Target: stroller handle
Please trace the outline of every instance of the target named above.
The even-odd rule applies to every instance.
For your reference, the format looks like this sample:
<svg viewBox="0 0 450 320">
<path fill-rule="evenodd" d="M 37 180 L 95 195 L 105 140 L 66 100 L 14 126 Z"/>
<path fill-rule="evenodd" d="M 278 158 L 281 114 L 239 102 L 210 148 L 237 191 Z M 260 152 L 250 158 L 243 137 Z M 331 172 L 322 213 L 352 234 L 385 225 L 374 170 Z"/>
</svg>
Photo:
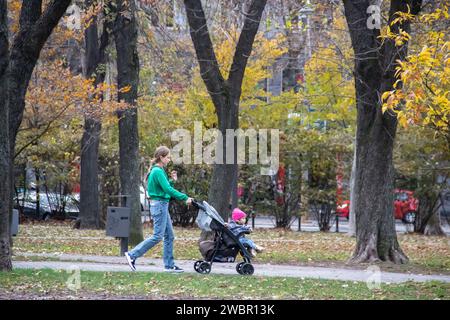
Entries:
<svg viewBox="0 0 450 320">
<path fill-rule="evenodd" d="M 205 209 L 205 207 L 200 202 L 195 199 L 193 199 L 192 202 L 193 206 L 197 208 L 198 209 Z"/>
</svg>

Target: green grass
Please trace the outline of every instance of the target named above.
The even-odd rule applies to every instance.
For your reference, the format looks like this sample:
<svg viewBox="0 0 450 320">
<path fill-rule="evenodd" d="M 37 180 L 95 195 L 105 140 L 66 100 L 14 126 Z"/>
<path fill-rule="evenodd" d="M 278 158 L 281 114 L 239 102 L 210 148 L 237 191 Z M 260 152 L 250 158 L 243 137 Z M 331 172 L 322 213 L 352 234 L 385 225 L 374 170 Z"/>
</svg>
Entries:
<svg viewBox="0 0 450 320">
<path fill-rule="evenodd" d="M 80 298 L 87 297 L 101 299 L 119 297 L 128 297 L 148 299 L 181 298 L 234 299 L 422 299 L 450 299 L 450 284 L 438 282 L 417 283 L 411 282 L 399 284 L 381 284 L 381 288 L 372 290 L 363 282 L 287 278 L 279 277 L 246 277 L 234 275 L 212 275 L 147 273 L 95 272 L 81 271 L 80 276 L 81 289 L 75 291 L 68 289 L 67 282 L 72 275 L 64 270 L 56 271 L 47 269 L 39 270 L 24 270 L 18 269 L 11 272 L 0 272 L 0 296 L 20 296 L 24 298 L 31 295 L 40 297 L 53 296 L 59 298 Z"/>
<path fill-rule="evenodd" d="M 249 237 L 267 248 L 266 252 L 257 256 L 255 263 L 289 264 L 294 265 L 305 265 L 331 264 L 344 266 L 353 251 L 355 244 L 355 239 L 344 234 L 311 232 L 298 232 L 275 229 L 257 229 Z M 71 228 L 70 224 L 51 224 L 39 223 L 20 225 L 19 235 L 14 240 L 13 253 L 18 256 L 22 253 L 58 253 L 115 256 L 119 256 L 119 241 L 113 238 L 105 236 L 104 230 L 76 230 Z M 400 266 L 388 265 L 379 266 L 384 270 L 403 272 L 428 273 L 441 273 L 450 274 L 450 247 L 448 238 L 442 237 L 428 237 L 421 235 L 409 235 L 399 234 L 398 239 L 403 250 L 410 259 L 410 264 Z M 201 230 L 195 228 L 175 228 L 176 239 L 174 247 L 176 259 L 195 260 L 200 257 L 197 241 Z M 162 258 L 162 245 L 160 244 L 144 256 L 150 258 Z M 150 235 L 152 231 L 149 227 L 144 227 L 144 236 Z"/>
</svg>

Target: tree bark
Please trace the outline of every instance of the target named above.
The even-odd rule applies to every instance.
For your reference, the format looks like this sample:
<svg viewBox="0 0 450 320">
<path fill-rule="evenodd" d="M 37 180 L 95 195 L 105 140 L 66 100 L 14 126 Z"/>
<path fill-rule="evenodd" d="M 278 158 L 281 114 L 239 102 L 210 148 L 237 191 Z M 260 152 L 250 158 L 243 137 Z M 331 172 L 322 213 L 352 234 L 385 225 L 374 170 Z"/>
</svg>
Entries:
<svg viewBox="0 0 450 320">
<path fill-rule="evenodd" d="M 100 226 L 99 193 L 98 188 L 99 184 L 98 171 L 98 160 L 99 148 L 101 125 L 100 121 L 87 117 L 85 117 L 84 130 L 81 143 L 82 148 L 81 152 L 80 193 L 80 210 L 79 214 L 80 226 L 81 229 L 98 229 Z"/>
<path fill-rule="evenodd" d="M 237 173 L 236 150 L 237 146 L 235 142 L 233 149 L 227 151 L 233 153 L 234 163 L 230 164 L 226 163 L 227 148 L 225 140 L 227 129 L 235 130 L 239 128 L 239 103 L 243 78 L 248 59 L 251 53 L 254 41 L 267 0 L 253 0 L 245 14 L 244 25 L 238 41 L 228 79 L 224 79 L 220 71 L 217 61 L 208 29 L 204 11 L 200 0 L 184 0 L 190 31 L 190 33 L 195 49 L 200 68 L 201 75 L 213 102 L 218 119 L 218 127 L 224 138 L 222 150 L 223 154 L 222 164 L 215 163 L 213 169 L 208 196 L 208 201 L 226 221 L 230 212 L 229 208 L 232 186 L 234 178 Z"/>
<path fill-rule="evenodd" d="M 356 163 L 356 144 L 354 147 L 354 152 L 352 165 L 350 181 L 350 198 L 349 219 L 349 230 L 347 234 L 347 235 L 351 237 L 355 237 L 356 236 L 356 232 L 355 213 L 354 206 L 352 206 L 352 203 L 356 203 L 355 185 Z"/>
<path fill-rule="evenodd" d="M 439 202 L 440 192 L 435 193 L 431 190 L 426 194 L 422 195 L 419 199 L 419 206 L 414 227 L 414 231 L 428 236 L 444 236 L 445 234 L 441 226 L 439 214 Z"/>
<path fill-rule="evenodd" d="M 98 166 L 101 125 L 101 120 L 92 115 L 85 115 L 84 131 L 81 143 L 81 163 L 80 186 L 80 208 L 79 221 L 81 229 L 100 229 L 100 224 L 99 183 L 99 170 Z M 99 39 L 98 32 L 98 18 L 94 15 L 92 22 L 85 31 L 85 61 L 83 73 L 85 78 L 94 78 L 94 85 L 97 85 L 104 81 L 105 75 L 104 68 L 98 68 L 100 65 L 105 63 L 106 57 L 105 50 L 109 41 L 108 31 L 107 30 L 108 24 L 105 17 L 103 32 L 101 39 Z M 86 7 L 92 6 L 92 0 L 86 0 Z"/>
<path fill-rule="evenodd" d="M 19 30 L 13 41 L 11 48 L 7 77 L 8 77 L 9 132 L 11 164 L 10 165 L 10 206 L 12 209 L 12 204 L 14 192 L 14 164 L 16 140 L 17 134 L 23 118 L 23 114 L 25 107 L 25 97 L 29 82 L 42 48 L 70 4 L 71 0 L 52 0 L 47 6 L 44 12 L 42 12 L 42 0 L 31 0 L 29 1 L 23 1 L 19 21 Z"/>
<path fill-rule="evenodd" d="M 0 0 L 0 182 L 0 271 L 8 271 L 12 270 L 10 238 L 10 212 L 12 208 L 10 206 L 10 160 L 11 162 L 10 153 L 8 123 L 9 117 L 8 106 L 7 75 L 7 71 L 9 60 L 9 44 L 8 35 L 7 12 L 7 0 Z"/>
<path fill-rule="evenodd" d="M 239 168 L 234 172 L 235 174 L 232 185 L 231 204 L 231 210 L 232 210 L 237 207 L 238 207 L 239 198 L 238 195 L 238 184 Z"/>
<path fill-rule="evenodd" d="M 289 91 L 293 89 L 297 92 L 298 90 L 297 75 L 304 69 L 305 59 L 299 59 L 301 51 L 301 44 L 299 43 L 301 39 L 300 33 L 300 29 L 298 26 L 299 19 L 297 13 L 298 9 L 292 7 L 292 3 L 288 1 L 288 2 L 284 4 L 281 2 L 283 6 L 287 6 L 282 10 L 281 14 L 285 15 L 285 17 L 293 17 L 292 21 L 292 26 L 289 28 L 285 28 L 284 32 L 285 32 L 287 41 L 288 51 L 285 56 L 287 60 L 286 66 L 283 70 L 283 82 L 282 87 L 283 91 Z M 287 25 L 285 19 L 283 19 L 284 25 Z"/>
<path fill-rule="evenodd" d="M 119 122 L 120 173 L 121 191 L 122 195 L 127 195 L 127 205 L 131 208 L 130 231 L 130 245 L 135 245 L 139 243 L 143 240 L 143 233 L 141 217 L 140 198 L 139 142 L 138 127 L 137 97 L 139 82 L 139 61 L 137 49 L 137 30 L 135 14 L 135 5 L 134 1 L 129 1 L 117 0 L 117 15 L 114 29 L 114 33 L 117 55 L 117 61 L 118 83 L 119 90 L 130 85 L 130 90 L 126 92 L 119 92 L 119 101 L 125 101 L 131 106 L 128 110 L 118 112 Z"/>
<path fill-rule="evenodd" d="M 355 54 L 355 83 L 357 103 L 357 120 L 355 178 L 354 191 L 356 195 L 354 204 L 356 229 L 357 245 L 350 261 L 356 263 L 371 262 L 379 260 L 397 263 L 407 263 L 408 259 L 401 249 L 397 240 L 393 210 L 393 204 L 394 170 L 392 162 L 393 146 L 396 132 L 397 122 L 396 116 L 387 112 L 382 114 L 380 97 L 384 91 L 393 90 L 393 85 L 396 80 L 395 71 L 397 60 L 404 60 L 407 52 L 407 43 L 397 48 L 392 39 L 385 39 L 383 45 L 379 41 L 380 29 L 368 29 L 367 22 L 369 17 L 366 13 L 372 1 L 354 0 L 344 0 L 345 13 Z M 408 5 L 412 9 L 411 13 L 416 14 L 420 11 L 421 1 L 396 1 L 392 0 L 389 15 L 389 25 L 398 11 L 408 12 Z M 402 29 L 409 33 L 410 22 L 392 24 L 391 29 L 394 33 Z"/>
<path fill-rule="evenodd" d="M 435 211 L 430 218 L 426 226 L 424 231 L 424 235 L 429 236 L 446 236 L 446 234 L 443 230 L 441 226 L 441 223 L 440 218 L 437 212 Z"/>
<path fill-rule="evenodd" d="M 3 124 L 7 119 L 8 127 L 1 128 L 8 128 L 8 134 L 2 135 L 2 143 L 0 150 L 5 146 L 4 140 L 7 136 L 9 140 L 9 152 L 1 151 L 1 156 L 10 155 L 9 165 L 2 163 L 2 168 L 8 170 L 9 178 L 4 180 L 5 183 L 0 190 L 1 202 L 5 201 L 4 186 L 9 187 L 8 204 L 4 204 L 0 210 L 0 260 L 1 268 L 10 269 L 11 239 L 9 233 L 9 223 L 12 213 L 12 204 L 14 192 L 14 161 L 16 136 L 22 121 L 25 104 L 25 96 L 30 78 L 43 46 L 69 5 L 72 0 L 51 0 L 42 14 L 42 0 L 23 1 L 19 21 L 19 30 L 13 41 L 10 53 L 8 49 L 7 26 L 7 12 L 6 1 L 2 0 L 1 4 L 0 41 L 0 87 L 0 100 L 3 117 L 7 109 L 8 116 L 2 118 Z M 8 214 L 4 215 L 5 210 Z"/>
</svg>

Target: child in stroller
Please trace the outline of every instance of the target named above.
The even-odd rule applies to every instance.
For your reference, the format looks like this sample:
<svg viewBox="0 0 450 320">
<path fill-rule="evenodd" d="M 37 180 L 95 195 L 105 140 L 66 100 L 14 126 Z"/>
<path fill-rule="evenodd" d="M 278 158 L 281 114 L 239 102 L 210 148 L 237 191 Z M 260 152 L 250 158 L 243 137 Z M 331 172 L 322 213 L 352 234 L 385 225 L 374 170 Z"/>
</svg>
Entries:
<svg viewBox="0 0 450 320">
<path fill-rule="evenodd" d="M 232 213 L 232 221 L 228 224 L 224 225 L 231 230 L 234 235 L 238 236 L 239 241 L 246 247 L 250 249 L 250 253 L 252 257 L 256 257 L 256 253 L 262 252 L 265 248 L 261 246 L 257 245 L 250 239 L 246 238 L 244 234 L 252 232 L 252 228 L 246 225 L 246 213 L 239 209 L 235 208 Z"/>
<path fill-rule="evenodd" d="M 198 202 L 194 200 L 192 203 L 199 210 L 196 222 L 203 231 L 214 232 L 214 240 L 204 240 L 199 243 L 199 248 L 204 260 L 195 261 L 194 268 L 198 273 L 206 274 L 210 273 L 213 262 L 234 262 L 239 252 L 245 261 L 236 264 L 236 270 L 239 274 L 246 275 L 250 275 L 254 273 L 254 268 L 250 261 L 252 257 L 247 248 L 238 240 L 245 233 L 249 233 L 249 230 L 242 230 L 236 235 L 227 227 L 225 222 L 213 207 L 209 205 L 206 201 Z"/>
</svg>

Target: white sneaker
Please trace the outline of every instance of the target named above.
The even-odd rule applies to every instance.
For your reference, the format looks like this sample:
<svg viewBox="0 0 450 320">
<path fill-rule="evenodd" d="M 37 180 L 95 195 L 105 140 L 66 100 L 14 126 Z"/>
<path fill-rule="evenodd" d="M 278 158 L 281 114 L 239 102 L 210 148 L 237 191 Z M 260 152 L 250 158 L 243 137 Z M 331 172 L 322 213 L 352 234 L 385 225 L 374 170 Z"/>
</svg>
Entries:
<svg viewBox="0 0 450 320">
<path fill-rule="evenodd" d="M 135 260 L 131 258 L 128 252 L 125 252 L 125 256 L 127 260 L 128 264 L 130 267 L 132 271 L 136 271 L 135 262 Z"/>
<path fill-rule="evenodd" d="M 256 249 L 255 247 L 256 252 L 260 253 L 264 251 L 266 249 L 264 247 L 256 245 Z"/>
</svg>

